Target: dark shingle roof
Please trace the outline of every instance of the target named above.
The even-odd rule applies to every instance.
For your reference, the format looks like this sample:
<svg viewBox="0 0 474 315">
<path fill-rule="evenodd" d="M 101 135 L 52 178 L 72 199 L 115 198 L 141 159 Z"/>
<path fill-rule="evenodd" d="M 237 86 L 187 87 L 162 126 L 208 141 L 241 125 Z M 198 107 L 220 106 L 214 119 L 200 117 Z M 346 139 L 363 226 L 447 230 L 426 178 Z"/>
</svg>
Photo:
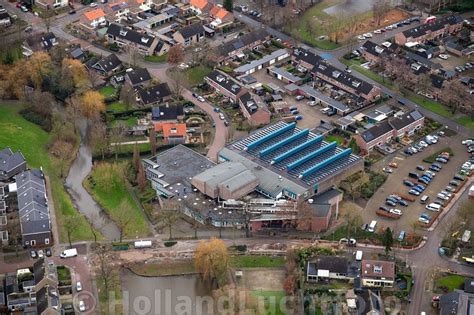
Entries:
<svg viewBox="0 0 474 315">
<path fill-rule="evenodd" d="M 10 19 L 10 18 L 9 14 L 5 11 L 6 12 L 0 12 L 0 20 L 5 20 L 3 19 L 7 20 L 5 19 Z"/>
<path fill-rule="evenodd" d="M 198 34 L 203 34 L 205 31 L 203 25 L 199 23 L 195 23 L 185 27 L 180 30 L 179 31 L 184 38 L 189 38 Z"/>
<path fill-rule="evenodd" d="M 433 74 L 431 76 L 430 74 L 431 81 L 433 86 L 439 89 L 441 89 L 443 85 L 445 79 L 437 75 Z"/>
<path fill-rule="evenodd" d="M 316 65 L 324 59 L 318 55 L 315 54 L 308 50 L 300 48 L 296 49 L 298 50 L 294 50 L 294 54 L 296 62 L 297 61 L 303 61 L 314 66 Z"/>
<path fill-rule="evenodd" d="M 5 172 L 11 171 L 12 170 L 20 165 L 27 162 L 20 151 L 13 153 L 11 149 L 10 148 L 6 148 L 0 151 L 0 172 L 4 171 Z"/>
<path fill-rule="evenodd" d="M 152 112 L 152 120 L 175 120 L 180 116 L 184 115 L 184 113 L 183 106 L 178 104 L 179 105 L 170 105 L 166 104 L 168 105 L 162 105 L 157 107 L 153 107 Z"/>
<path fill-rule="evenodd" d="M 148 104 L 152 104 L 157 102 L 161 99 L 167 97 L 171 95 L 171 92 L 169 87 L 167 83 L 163 83 L 147 88 L 140 88 L 138 89 L 138 93 L 141 99 L 142 103 L 146 105 Z"/>
<path fill-rule="evenodd" d="M 110 54 L 110 55 L 99 60 L 96 64 L 98 66 L 106 72 L 108 72 L 118 67 L 122 64 L 118 57 L 114 54 Z"/>
<path fill-rule="evenodd" d="M 383 121 L 383 122 L 363 132 L 361 135 L 365 142 L 369 142 L 391 131 L 392 130 L 392 126 L 387 122 L 389 121 Z"/>
<path fill-rule="evenodd" d="M 239 84 L 230 77 L 227 75 L 217 70 L 213 71 L 207 75 L 207 78 L 219 85 L 231 94 L 236 95 L 240 92 L 241 88 L 242 88 L 240 84 Z"/>
<path fill-rule="evenodd" d="M 257 111 L 258 110 L 258 106 L 254 100 L 253 101 L 252 95 L 248 92 L 247 92 L 240 97 L 240 100 L 244 106 L 247 112 L 251 115 Z"/>
<path fill-rule="evenodd" d="M 434 32 L 439 30 L 443 28 L 448 24 L 453 25 L 460 23 L 463 21 L 462 17 L 457 15 L 452 15 L 450 16 L 442 17 L 432 22 L 416 26 L 403 32 L 403 33 L 407 38 L 411 37 L 415 39 L 419 37 L 423 36 L 429 32 Z"/>
<path fill-rule="evenodd" d="M 317 270 L 328 270 L 332 273 L 346 274 L 348 270 L 348 263 L 346 257 L 330 256 L 318 256 L 315 260 L 309 263 L 309 273 L 315 272 L 317 276 Z"/>
<path fill-rule="evenodd" d="M 392 127 L 398 130 L 399 130 L 409 125 L 418 120 L 423 118 L 423 116 L 417 111 L 415 110 L 411 112 L 395 118 L 390 119 L 389 122 Z"/>
<path fill-rule="evenodd" d="M 322 62 L 318 62 L 312 70 L 312 72 L 316 73 L 320 73 L 335 80 L 344 85 L 351 88 L 360 93 L 367 95 L 373 89 L 373 85 L 368 83 L 345 72 L 329 64 Z"/>
<path fill-rule="evenodd" d="M 134 85 L 140 84 L 142 83 L 151 80 L 151 76 L 146 68 L 139 68 L 132 71 L 127 72 L 126 74 L 133 86 Z"/>
<path fill-rule="evenodd" d="M 227 42 L 216 48 L 218 55 L 222 56 L 226 56 L 232 52 L 241 48 L 249 45 L 256 42 L 265 40 L 269 35 L 266 30 L 262 29 L 258 29 L 260 30 L 253 31 L 242 36 Z"/>
<path fill-rule="evenodd" d="M 107 30 L 107 34 L 129 41 L 142 46 L 150 47 L 153 43 L 154 37 L 147 34 L 144 34 L 131 29 L 131 28 L 124 27 L 118 24 L 112 23 L 114 24 L 110 24 Z"/>
</svg>

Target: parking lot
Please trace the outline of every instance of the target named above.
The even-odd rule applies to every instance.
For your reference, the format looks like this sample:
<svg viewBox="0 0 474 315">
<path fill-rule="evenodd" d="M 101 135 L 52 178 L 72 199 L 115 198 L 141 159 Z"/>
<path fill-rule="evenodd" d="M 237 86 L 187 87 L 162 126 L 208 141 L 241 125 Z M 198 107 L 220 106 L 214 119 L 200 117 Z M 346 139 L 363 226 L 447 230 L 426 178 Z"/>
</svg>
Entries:
<svg viewBox="0 0 474 315">
<path fill-rule="evenodd" d="M 281 94 L 283 101 L 287 102 L 289 107 L 296 106 L 299 113 L 304 119 L 297 121 L 298 126 L 302 128 L 312 128 L 316 127 L 320 125 L 321 119 L 327 122 L 337 120 L 341 116 L 335 115 L 330 117 L 326 115 L 321 112 L 322 107 L 320 105 L 312 106 L 308 105 L 309 99 L 305 99 L 298 101 L 296 100 L 295 96 L 285 94 Z M 285 83 L 274 78 L 267 74 L 265 70 L 261 70 L 251 74 L 251 75 L 257 79 L 257 81 L 263 84 L 274 83 L 282 89 L 284 89 Z"/>
<path fill-rule="evenodd" d="M 468 158 L 465 146 L 460 143 L 464 139 L 458 135 L 450 137 L 440 137 L 438 143 L 430 145 L 421 152 L 411 156 L 404 155 L 401 150 L 392 158 L 384 160 L 384 163 L 377 163 L 377 171 L 382 171 L 382 168 L 392 162 L 398 163 L 398 168 L 393 168 L 393 173 L 389 175 L 386 181 L 369 201 L 362 214 L 364 223 L 369 223 L 373 220 L 378 220 L 378 228 L 385 227 L 389 227 L 395 230 L 395 234 L 402 230 L 409 232 L 413 232 L 414 223 L 418 221 L 419 214 L 425 212 L 433 216 L 433 212 L 427 211 L 424 205 L 420 203 L 420 198 L 424 195 L 430 196 L 427 204 L 435 200 L 437 194 L 445 188 L 462 165 Z M 403 180 L 408 177 L 408 173 L 416 170 L 416 165 L 422 165 L 429 168 L 429 164 L 422 161 L 426 157 L 446 147 L 450 147 L 455 154 L 451 158 L 447 164 L 443 164 L 441 171 L 437 173 L 435 177 L 427 187 L 425 191 L 418 196 L 414 202 L 409 202 L 408 208 L 397 204 L 395 208 L 400 209 L 404 214 L 398 219 L 390 219 L 377 215 L 376 211 L 380 206 L 385 204 L 385 200 L 388 195 L 394 193 L 399 193 L 408 194 L 409 187 L 402 184 Z"/>
<path fill-rule="evenodd" d="M 448 59 L 444 60 L 438 57 L 432 59 L 433 62 L 438 63 L 443 67 L 443 69 L 455 71 L 456 66 L 461 66 L 465 65 L 466 62 L 472 62 L 472 57 L 470 61 L 470 59 L 466 57 L 458 57 L 452 54 L 449 54 L 449 52 L 444 53 L 450 56 L 449 57 Z M 463 75 L 470 75 L 474 74 L 474 68 L 464 70 Z"/>
</svg>

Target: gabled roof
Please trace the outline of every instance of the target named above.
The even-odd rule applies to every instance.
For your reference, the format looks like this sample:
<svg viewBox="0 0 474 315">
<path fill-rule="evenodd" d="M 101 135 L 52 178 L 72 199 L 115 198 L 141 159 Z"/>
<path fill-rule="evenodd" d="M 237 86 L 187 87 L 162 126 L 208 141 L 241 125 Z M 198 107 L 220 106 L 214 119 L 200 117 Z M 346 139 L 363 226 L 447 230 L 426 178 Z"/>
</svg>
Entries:
<svg viewBox="0 0 474 315">
<path fill-rule="evenodd" d="M 205 31 L 203 25 L 200 23 L 195 23 L 185 27 L 178 31 L 185 39 L 189 38 L 198 34 L 204 34 Z"/>
<path fill-rule="evenodd" d="M 0 20 L 8 20 L 6 19 L 10 20 L 10 16 L 9 16 L 8 12 L 4 11 L 6 12 L 0 12 Z"/>
<path fill-rule="evenodd" d="M 112 71 L 118 67 L 122 64 L 118 57 L 114 54 L 110 54 L 110 55 L 101 59 L 94 64 L 94 67 L 98 67 L 102 70 L 106 72 Z"/>
<path fill-rule="evenodd" d="M 141 46 L 151 47 L 155 37 L 149 35 L 145 33 L 141 33 L 136 31 L 132 29 L 118 24 L 111 23 L 108 28 L 106 34 L 123 39 Z"/>
<path fill-rule="evenodd" d="M 165 138 L 174 137 L 183 137 L 185 136 L 187 131 L 186 124 L 184 123 L 157 123 L 159 124 L 155 124 L 155 130 L 159 132 L 161 131 L 163 133 L 163 137 Z"/>
<path fill-rule="evenodd" d="M 231 15 L 231 13 L 225 9 L 216 5 L 211 9 L 210 14 L 210 15 L 216 18 L 222 19 L 221 20 L 225 18 L 226 16 Z"/>
<path fill-rule="evenodd" d="M 369 278 L 375 277 L 380 278 L 387 278 L 392 279 L 395 275 L 395 263 L 390 261 L 370 260 L 363 260 L 361 263 L 361 277 L 364 278 L 368 277 Z"/>
<path fill-rule="evenodd" d="M 159 101 L 163 98 L 167 97 L 171 95 L 171 92 L 169 87 L 167 83 L 161 83 L 148 88 L 138 88 L 138 93 L 141 99 L 141 102 L 146 105 L 155 103 Z"/>
<path fill-rule="evenodd" d="M 423 36 L 430 32 L 434 32 L 444 28 L 447 25 L 454 25 L 460 23 L 462 23 L 463 19 L 460 15 L 453 15 L 449 16 L 446 16 L 438 19 L 432 22 L 419 25 L 402 32 L 406 38 L 410 37 L 415 39 L 419 37 Z"/>
<path fill-rule="evenodd" d="M 100 8 L 97 8 L 97 9 L 89 11 L 88 11 L 83 14 L 86 19 L 90 21 L 93 21 L 102 17 L 105 17 L 106 15 L 104 11 Z"/>
<path fill-rule="evenodd" d="M 216 48 L 218 55 L 222 56 L 226 56 L 234 51 L 250 45 L 251 44 L 262 41 L 269 37 L 269 35 L 266 30 L 262 29 L 257 30 L 253 31 L 242 36 L 227 42 L 220 46 Z"/>
<path fill-rule="evenodd" d="M 313 275 L 317 275 L 319 270 L 327 270 L 331 273 L 347 274 L 348 268 L 348 262 L 345 257 L 331 256 L 318 256 L 316 259 L 308 263 L 308 274 Z"/>
<path fill-rule="evenodd" d="M 419 112 L 416 110 L 414 110 L 410 112 L 397 117 L 395 117 L 389 120 L 390 125 L 394 128 L 394 129 L 399 130 L 421 119 L 423 119 L 423 115 Z"/>
<path fill-rule="evenodd" d="M 190 5 L 201 10 L 205 9 L 209 4 L 210 3 L 206 0 L 191 0 L 190 3 Z"/>
<path fill-rule="evenodd" d="M 152 79 L 150 74 L 146 68 L 139 68 L 132 71 L 127 72 L 126 75 L 130 81 L 132 85 L 136 85 L 148 81 Z"/>
<path fill-rule="evenodd" d="M 239 83 L 229 76 L 217 70 L 214 70 L 205 77 L 210 80 L 211 80 L 220 86 L 225 90 L 233 95 L 237 95 L 241 91 L 242 87 Z"/>
<path fill-rule="evenodd" d="M 13 153 L 13 151 L 8 147 L 0 151 L 0 172 L 8 172 L 21 165 L 27 162 L 20 151 Z"/>
<path fill-rule="evenodd" d="M 444 81 L 445 81 L 443 77 L 433 74 L 430 75 L 431 82 L 433 87 L 440 89 L 442 88 Z"/>
<path fill-rule="evenodd" d="M 361 136 L 366 143 L 378 138 L 383 135 L 388 133 L 392 131 L 392 126 L 387 122 L 389 121 L 383 121 L 383 122 L 365 131 L 361 134 Z"/>
<path fill-rule="evenodd" d="M 183 106 L 179 104 L 173 105 L 169 104 L 165 104 L 160 106 L 154 107 L 152 109 L 152 120 L 157 120 L 155 121 L 164 120 L 175 120 L 180 116 L 184 115 L 184 113 Z"/>
<path fill-rule="evenodd" d="M 302 48 L 298 48 L 293 51 L 293 55 L 295 60 L 299 62 L 300 61 L 310 64 L 314 66 L 316 65 L 324 59 L 318 55 L 315 54 L 308 50 Z"/>
</svg>

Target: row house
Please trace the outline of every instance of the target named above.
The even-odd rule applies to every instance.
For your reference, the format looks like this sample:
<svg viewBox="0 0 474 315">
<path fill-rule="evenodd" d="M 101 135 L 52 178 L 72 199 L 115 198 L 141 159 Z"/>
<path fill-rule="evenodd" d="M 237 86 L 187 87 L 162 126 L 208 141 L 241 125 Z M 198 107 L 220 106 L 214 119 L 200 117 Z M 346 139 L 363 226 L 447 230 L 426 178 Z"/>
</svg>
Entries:
<svg viewBox="0 0 474 315">
<path fill-rule="evenodd" d="M 258 29 L 237 38 L 224 43 L 216 48 L 215 61 L 219 63 L 223 63 L 229 60 L 237 58 L 245 58 L 245 51 L 250 50 L 257 50 L 265 43 L 270 40 L 270 36 L 265 29 Z"/>
<path fill-rule="evenodd" d="M 239 97 L 239 106 L 242 113 L 247 119 L 251 125 L 266 125 L 270 123 L 271 114 L 266 105 L 257 96 L 253 96 L 248 92 Z"/>
<path fill-rule="evenodd" d="M 144 33 L 138 32 L 130 28 L 114 23 L 110 24 L 106 32 L 106 37 L 109 43 L 115 43 L 122 48 L 127 46 L 131 46 L 135 48 L 139 54 L 146 56 L 150 55 L 154 55 L 159 42 L 159 38 Z"/>
<path fill-rule="evenodd" d="M 361 53 L 364 59 L 374 64 L 379 64 L 381 57 L 388 56 L 398 52 L 400 47 L 396 44 L 387 41 L 381 44 L 377 44 L 371 41 L 366 41 L 360 48 Z"/>
<path fill-rule="evenodd" d="M 106 14 L 103 9 L 99 8 L 93 10 L 91 10 L 84 13 L 80 18 L 80 26 L 85 30 L 89 32 L 93 32 L 94 30 L 100 26 L 105 26 L 107 21 L 106 20 Z"/>
<path fill-rule="evenodd" d="M 8 147 L 0 151 L 0 181 L 5 181 L 10 179 L 14 176 L 21 172 L 26 170 L 27 166 L 26 160 L 23 155 L 20 151 L 14 152 Z"/>
<path fill-rule="evenodd" d="M 385 120 L 371 128 L 355 136 L 356 141 L 360 148 L 367 153 L 373 150 L 374 147 L 388 143 L 397 138 L 414 134 L 418 130 L 422 128 L 424 124 L 424 118 L 419 111 L 414 110 L 408 113 Z"/>
<path fill-rule="evenodd" d="M 69 4 L 69 0 L 35 0 L 34 3 L 35 5 L 40 7 L 44 9 L 56 9 L 68 6 Z"/>
<path fill-rule="evenodd" d="M 323 62 L 321 62 L 313 68 L 311 72 L 314 79 L 318 78 L 330 84 L 347 92 L 361 97 L 368 103 L 372 101 L 381 96 L 382 92 L 380 88 L 353 76 L 345 71 L 340 70 L 333 66 Z"/>
<path fill-rule="evenodd" d="M 409 42 L 414 42 L 423 43 L 429 40 L 437 39 L 448 35 L 457 33 L 462 29 L 463 23 L 463 18 L 458 15 L 451 15 L 449 16 L 442 17 L 430 22 L 420 25 L 414 27 L 399 33 L 395 34 L 395 42 L 399 45 L 403 45 Z"/>
<path fill-rule="evenodd" d="M 296 50 L 295 48 L 291 57 L 293 66 L 298 67 L 301 72 L 311 71 L 318 64 L 324 60 L 320 57 L 321 56 L 315 54 L 308 50 L 301 48 L 297 48 Z"/>
<path fill-rule="evenodd" d="M 205 81 L 212 87 L 217 91 L 223 95 L 229 98 L 232 103 L 237 103 L 239 98 L 248 91 L 244 88 L 237 82 L 229 76 L 217 70 L 214 70 L 209 74 L 205 77 Z"/>
</svg>

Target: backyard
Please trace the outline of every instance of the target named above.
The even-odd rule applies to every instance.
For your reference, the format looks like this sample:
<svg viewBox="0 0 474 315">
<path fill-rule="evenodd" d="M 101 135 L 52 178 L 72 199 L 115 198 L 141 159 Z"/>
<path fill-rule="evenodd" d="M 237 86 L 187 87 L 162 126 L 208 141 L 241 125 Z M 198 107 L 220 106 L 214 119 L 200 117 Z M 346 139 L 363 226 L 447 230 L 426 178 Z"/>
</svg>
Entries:
<svg viewBox="0 0 474 315">
<path fill-rule="evenodd" d="M 72 202 L 63 185 L 63 181 L 59 176 L 56 160 L 50 155 L 46 149 L 49 139 L 48 133 L 43 130 L 38 126 L 25 120 L 19 113 L 21 106 L 17 104 L 5 105 L 0 105 L 0 137 L 0 148 L 9 147 L 14 151 L 21 150 L 28 163 L 28 167 L 35 168 L 43 167 L 44 172 L 49 178 L 49 182 L 51 186 L 56 217 L 56 223 L 59 230 L 61 243 L 67 241 L 66 233 L 63 226 L 64 221 L 66 216 L 76 215 L 78 212 L 73 206 Z M 72 233 L 71 238 L 72 242 L 93 239 L 89 224 L 83 216 L 79 214 L 77 227 Z"/>
<path fill-rule="evenodd" d="M 123 225 L 124 229 L 124 238 L 132 238 L 148 236 L 149 232 L 148 224 L 143 213 L 136 203 L 131 195 L 125 173 L 127 172 L 126 163 L 113 163 L 101 162 L 94 167 L 89 177 L 84 182 L 84 186 L 92 195 L 110 217 L 114 221 L 119 225 Z M 125 222 L 128 224 L 123 224 Z"/>
</svg>

